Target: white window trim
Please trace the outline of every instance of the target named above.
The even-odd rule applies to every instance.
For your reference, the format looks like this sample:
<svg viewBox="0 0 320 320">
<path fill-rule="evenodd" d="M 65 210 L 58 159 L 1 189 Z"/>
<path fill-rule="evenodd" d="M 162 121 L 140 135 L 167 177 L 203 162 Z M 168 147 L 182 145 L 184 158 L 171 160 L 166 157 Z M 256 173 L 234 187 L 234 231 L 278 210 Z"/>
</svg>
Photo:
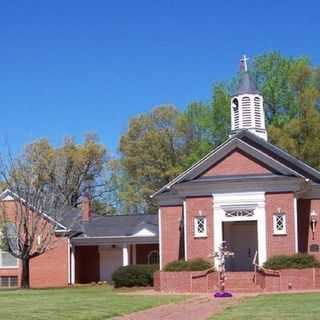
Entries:
<svg viewBox="0 0 320 320">
<path fill-rule="evenodd" d="M 284 213 L 277 213 L 273 214 L 273 234 L 276 235 L 287 235 L 287 223 L 286 214 Z M 276 226 L 277 224 L 277 217 L 279 217 L 280 215 L 283 219 L 283 228 L 282 230 L 278 230 Z"/>
<path fill-rule="evenodd" d="M 197 238 L 203 238 L 207 237 L 207 217 L 205 216 L 198 216 L 194 218 L 194 237 Z M 200 233 L 198 231 L 198 219 L 200 218 L 204 219 L 204 231 Z"/>
<path fill-rule="evenodd" d="M 2 258 L 1 253 L 9 253 L 9 252 L 4 250 L 0 250 L 0 269 L 15 269 L 19 268 L 19 265 L 18 258 L 13 257 L 16 259 L 16 265 L 14 266 L 2 266 L 2 262 L 1 260 Z"/>
</svg>

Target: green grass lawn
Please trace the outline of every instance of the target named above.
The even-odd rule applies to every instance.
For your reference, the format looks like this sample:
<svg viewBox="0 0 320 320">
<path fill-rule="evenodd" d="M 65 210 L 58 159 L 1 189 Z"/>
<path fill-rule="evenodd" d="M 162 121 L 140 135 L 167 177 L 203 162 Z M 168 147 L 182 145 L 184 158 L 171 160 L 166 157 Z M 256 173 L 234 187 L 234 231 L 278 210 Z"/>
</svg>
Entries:
<svg viewBox="0 0 320 320">
<path fill-rule="evenodd" d="M 145 296 L 139 295 L 130 295 L 118 294 L 110 287 L 102 286 L 104 287 L 86 287 L 59 289 L 31 290 L 0 291 L 0 319 L 7 320 L 41 320 L 56 320 L 60 319 L 73 320 L 95 320 L 110 319 L 116 316 L 141 310 L 164 304 L 172 303 L 181 301 L 186 298 L 181 296 L 155 295 L 149 295 Z"/>
<path fill-rule="evenodd" d="M 219 320 L 248 320 L 246 319 L 255 320 L 257 319 L 262 320 L 292 320 L 296 319 L 303 320 L 307 319 L 312 320 L 320 320 L 320 294 L 316 293 L 307 293 L 305 294 L 289 294 L 265 295 L 252 298 L 247 298 L 241 303 L 230 307 L 224 310 L 222 314 L 214 316 L 210 319 Z"/>
</svg>

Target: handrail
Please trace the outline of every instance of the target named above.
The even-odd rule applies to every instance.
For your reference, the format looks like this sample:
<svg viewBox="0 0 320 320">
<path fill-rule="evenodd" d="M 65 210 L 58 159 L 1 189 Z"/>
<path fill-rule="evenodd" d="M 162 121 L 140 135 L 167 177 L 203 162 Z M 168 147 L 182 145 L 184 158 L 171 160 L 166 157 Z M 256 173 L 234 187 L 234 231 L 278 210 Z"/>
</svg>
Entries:
<svg viewBox="0 0 320 320">
<path fill-rule="evenodd" d="M 255 253 L 252 263 L 252 264 L 257 267 L 260 265 L 257 264 L 258 252 L 256 249 Z"/>
<path fill-rule="evenodd" d="M 257 264 L 258 252 L 256 249 L 255 253 L 252 263 L 254 267 L 254 281 L 256 284 L 256 275 L 259 268 L 259 265 Z"/>
</svg>

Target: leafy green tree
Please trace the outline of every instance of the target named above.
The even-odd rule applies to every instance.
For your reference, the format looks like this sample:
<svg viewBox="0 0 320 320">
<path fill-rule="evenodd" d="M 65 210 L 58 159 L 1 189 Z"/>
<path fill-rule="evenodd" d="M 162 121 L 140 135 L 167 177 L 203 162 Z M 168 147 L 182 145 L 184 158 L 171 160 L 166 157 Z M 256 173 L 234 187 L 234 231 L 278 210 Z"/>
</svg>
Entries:
<svg viewBox="0 0 320 320">
<path fill-rule="evenodd" d="M 122 136 L 120 141 L 121 163 L 127 175 L 127 184 L 125 192 L 131 201 L 139 194 L 138 200 L 142 198 L 149 211 L 155 211 L 155 206 L 149 197 L 155 190 L 168 182 L 181 171 L 182 147 L 183 141 L 177 127 L 177 123 L 180 113 L 174 106 L 161 106 L 151 111 L 150 113 L 144 114 L 130 120 L 128 131 Z"/>
<path fill-rule="evenodd" d="M 228 87 L 224 84 L 220 83 L 214 86 L 213 91 L 213 95 L 211 105 L 211 110 L 212 118 L 208 121 L 207 125 L 209 130 L 211 130 L 211 135 L 214 147 L 218 146 L 225 141 L 228 137 L 230 133 L 231 124 L 230 117 L 231 117 L 230 112 L 230 95 Z"/>
<path fill-rule="evenodd" d="M 293 59 L 284 57 L 278 53 L 272 53 L 263 55 L 256 58 L 254 64 L 254 71 L 265 101 L 265 108 L 267 113 L 269 140 L 273 143 L 281 147 L 297 157 L 305 161 L 316 168 L 320 168 L 320 163 L 316 150 L 320 147 L 319 140 L 320 127 L 319 122 L 320 75 L 319 68 L 314 68 L 309 59 L 305 57 Z"/>
</svg>

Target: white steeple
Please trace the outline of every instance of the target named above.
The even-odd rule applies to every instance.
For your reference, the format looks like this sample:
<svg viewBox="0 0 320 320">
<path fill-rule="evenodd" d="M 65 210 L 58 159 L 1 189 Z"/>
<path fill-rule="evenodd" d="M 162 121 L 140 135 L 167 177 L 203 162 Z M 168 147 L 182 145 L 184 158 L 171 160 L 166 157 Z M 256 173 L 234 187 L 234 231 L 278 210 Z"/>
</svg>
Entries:
<svg viewBox="0 0 320 320">
<path fill-rule="evenodd" d="M 247 64 L 248 58 L 244 55 L 240 62 L 240 78 L 238 87 L 231 99 L 231 136 L 242 130 L 247 130 L 266 140 L 267 140 L 267 133 L 265 125 L 265 115 L 263 105 L 263 97 L 257 89 L 255 83 L 251 78 L 249 74 Z"/>
</svg>

